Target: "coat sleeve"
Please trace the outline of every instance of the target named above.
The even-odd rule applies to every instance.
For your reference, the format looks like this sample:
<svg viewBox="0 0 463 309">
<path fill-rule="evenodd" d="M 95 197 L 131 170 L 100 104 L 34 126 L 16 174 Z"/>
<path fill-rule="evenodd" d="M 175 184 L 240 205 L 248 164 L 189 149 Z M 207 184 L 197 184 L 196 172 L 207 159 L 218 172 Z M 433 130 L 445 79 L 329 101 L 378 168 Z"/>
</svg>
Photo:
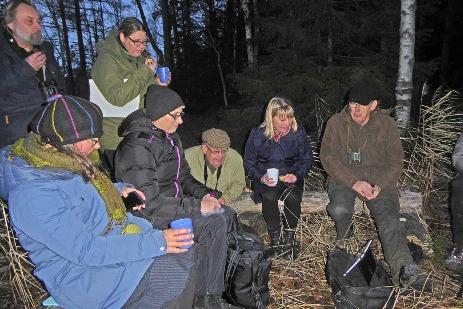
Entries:
<svg viewBox="0 0 463 309">
<path fill-rule="evenodd" d="M 3 94 L 7 94 L 22 88 L 25 83 L 25 80 L 35 79 L 36 71 L 24 60 L 14 56 L 8 55 L 4 51 L 0 53 L 0 77 L 1 75 L 0 84 L 0 92 Z M 2 49 L 11 48 L 8 46 L 3 46 Z"/>
<path fill-rule="evenodd" d="M 140 144 L 136 143 L 127 143 L 119 147 L 115 157 L 116 179 L 132 184 L 144 193 L 146 199 L 145 208 L 140 211 L 146 217 L 168 218 L 179 217 L 191 217 L 200 215 L 200 200 L 192 198 L 185 198 L 165 197 L 160 194 L 158 183 L 158 179 L 156 162 L 154 156 L 147 148 Z"/>
<path fill-rule="evenodd" d="M 328 120 L 322 140 L 320 151 L 320 160 L 327 174 L 336 181 L 350 188 L 351 188 L 358 179 L 354 172 L 344 163 L 345 159 L 343 156 L 346 152 L 341 149 L 341 140 L 339 136 L 340 132 L 336 131 L 336 119 L 332 117 Z"/>
<path fill-rule="evenodd" d="M 102 52 L 97 58 L 92 71 L 92 77 L 95 83 L 107 101 L 116 106 L 123 106 L 140 95 L 145 88 L 154 82 L 154 74 L 150 68 L 144 64 L 140 64 L 138 68 L 129 76 L 124 77 L 120 69 L 120 66 L 115 56 L 108 52 Z M 127 79 L 125 83 L 123 79 Z"/>
<path fill-rule="evenodd" d="M 222 197 L 227 205 L 231 203 L 237 199 L 241 194 L 245 185 L 245 177 L 243 165 L 243 160 L 237 152 L 234 158 L 232 166 L 233 170 L 230 175 L 231 175 L 228 180 L 228 188 L 223 193 Z"/>
<path fill-rule="evenodd" d="M 458 173 L 463 173 L 463 132 L 458 139 L 454 150 L 452 156 L 452 162 L 455 168 Z"/>
<path fill-rule="evenodd" d="M 244 165 L 245 171 L 250 179 L 255 181 L 259 181 L 266 172 L 266 171 L 263 172 L 258 169 L 258 164 L 259 154 L 258 150 L 255 145 L 256 140 L 260 138 L 258 129 L 253 129 L 251 132 L 249 137 L 246 143 L 245 148 Z"/>
<path fill-rule="evenodd" d="M 300 130 L 296 137 L 297 141 L 298 153 L 298 160 L 294 166 L 292 170 L 293 174 L 297 176 L 297 178 L 302 180 L 309 172 L 313 163 L 313 157 L 312 150 L 310 142 L 310 137 L 306 133 L 305 129 L 301 127 L 298 131 Z"/>
<path fill-rule="evenodd" d="M 187 161 L 183 155 L 181 159 L 181 167 L 179 179 L 180 179 L 180 184 L 185 195 L 193 197 L 197 199 L 201 199 L 207 194 L 214 191 L 213 189 L 209 188 L 202 183 L 195 179 L 191 174 L 190 168 Z"/>
<path fill-rule="evenodd" d="M 166 245 L 162 231 L 153 229 L 146 229 L 141 234 L 121 235 L 108 234 L 103 236 L 97 231 L 93 230 L 89 223 L 85 222 L 77 216 L 69 206 L 67 196 L 62 190 L 47 183 L 48 184 L 37 184 L 32 187 L 28 184 L 17 187 L 10 195 L 9 201 L 13 225 L 29 237 L 42 244 L 58 255 L 76 264 L 90 266 L 99 266 L 130 262 L 155 257 L 166 253 Z M 95 204 L 95 199 L 89 198 L 86 202 Z"/>
</svg>

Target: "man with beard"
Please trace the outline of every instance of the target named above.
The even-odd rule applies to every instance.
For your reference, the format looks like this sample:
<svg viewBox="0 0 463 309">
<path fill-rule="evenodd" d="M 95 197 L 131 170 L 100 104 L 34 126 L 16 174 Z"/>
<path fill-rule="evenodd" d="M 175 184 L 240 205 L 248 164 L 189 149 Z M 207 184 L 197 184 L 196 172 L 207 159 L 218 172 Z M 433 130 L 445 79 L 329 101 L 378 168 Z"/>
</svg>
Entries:
<svg viewBox="0 0 463 309">
<path fill-rule="evenodd" d="M 41 19 L 40 15 L 36 7 L 29 0 L 9 0 L 5 6 L 3 12 L 3 31 L 0 35 L 0 74 L 1 78 L 0 85 L 0 148 L 13 142 L 26 135 L 30 121 L 41 105 L 47 100 L 49 96 L 57 92 L 63 93 L 65 88 L 63 78 L 56 60 L 53 54 L 53 48 L 50 42 L 43 41 Z"/>
</svg>

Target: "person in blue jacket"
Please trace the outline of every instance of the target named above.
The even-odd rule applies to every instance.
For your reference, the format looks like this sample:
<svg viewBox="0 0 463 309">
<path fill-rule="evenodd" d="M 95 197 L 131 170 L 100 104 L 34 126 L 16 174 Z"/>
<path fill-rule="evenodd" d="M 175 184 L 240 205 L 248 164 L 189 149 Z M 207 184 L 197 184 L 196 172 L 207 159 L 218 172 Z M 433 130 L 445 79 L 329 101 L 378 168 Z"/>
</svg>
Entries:
<svg viewBox="0 0 463 309">
<path fill-rule="evenodd" d="M 244 166 L 248 177 L 252 180 L 253 188 L 252 198 L 257 203 L 262 201 L 262 212 L 267 225 L 272 247 L 285 259 L 292 259 L 296 257 L 295 246 L 295 231 L 300 217 L 304 178 L 310 170 L 313 160 L 310 140 L 302 126 L 298 125 L 293 107 L 289 100 L 281 97 L 274 97 L 269 102 L 266 110 L 264 122 L 252 130 L 245 146 Z M 281 231 L 280 214 L 277 201 L 281 199 L 284 203 L 283 220 L 283 237 L 281 238 Z M 279 179 L 271 179 L 267 173 L 268 168 L 275 168 L 279 170 Z"/>
<path fill-rule="evenodd" d="M 102 134 L 102 112 L 95 104 L 76 97 L 57 95 L 50 98 L 48 103 L 34 118 L 31 124 L 32 132 L 12 145 L 0 149 L 0 198 L 8 201 L 11 223 L 22 246 L 29 254 L 30 259 L 35 266 L 34 274 L 43 282 L 47 290 L 60 306 L 67 309 L 82 308 L 191 308 L 195 289 L 195 247 L 181 250 L 181 246 L 194 244 L 190 229 L 156 231 L 148 221 L 128 214 L 120 195 L 126 197 L 129 192 L 134 191 L 144 198 L 143 193 L 124 183 L 113 184 L 107 176 L 97 168 L 99 138 Z"/>
</svg>

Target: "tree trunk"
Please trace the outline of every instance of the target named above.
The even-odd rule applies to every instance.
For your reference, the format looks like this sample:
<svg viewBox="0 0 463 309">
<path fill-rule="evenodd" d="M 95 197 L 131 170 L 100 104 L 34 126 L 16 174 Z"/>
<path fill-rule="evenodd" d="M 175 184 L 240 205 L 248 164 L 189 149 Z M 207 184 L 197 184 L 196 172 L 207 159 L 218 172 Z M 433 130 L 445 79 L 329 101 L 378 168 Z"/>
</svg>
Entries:
<svg viewBox="0 0 463 309">
<path fill-rule="evenodd" d="M 247 55 L 248 65 L 251 69 L 255 67 L 255 60 L 253 47 L 252 30 L 251 19 L 248 0 L 241 0 L 241 6 L 243 13 L 244 17 L 245 31 L 246 44 L 247 50 Z"/>
<path fill-rule="evenodd" d="M 69 36 L 66 17 L 66 13 L 65 9 L 64 0 L 58 0 L 60 19 L 61 17 L 62 30 L 63 44 L 64 48 L 67 77 L 67 89 L 70 94 L 75 94 L 74 85 L 74 78 L 72 65 L 72 61 L 69 43 Z"/>
<path fill-rule="evenodd" d="M 258 0 L 253 0 L 253 5 L 254 21 L 253 26 L 254 24 L 254 33 L 253 38 L 254 38 L 253 43 L 253 47 L 254 59 L 256 65 L 259 53 L 259 42 L 260 32 L 259 19 Z"/>
<path fill-rule="evenodd" d="M 212 47 L 217 57 L 217 65 L 222 85 L 223 94 L 224 106 L 226 107 L 228 106 L 227 93 L 227 89 L 225 80 L 221 64 L 221 57 L 220 52 L 217 48 L 216 46 L 215 39 L 213 38 L 211 33 L 208 28 L 206 28 L 209 36 Z"/>
<path fill-rule="evenodd" d="M 161 62 L 165 61 L 164 60 L 164 55 L 160 48 L 158 47 L 150 30 L 144 11 L 143 7 L 141 3 L 141 0 L 135 0 L 135 2 L 137 6 L 140 13 L 140 16 L 144 25 L 146 26 L 147 34 L 149 40 L 153 48 L 154 49 L 158 56 L 158 60 L 160 59 Z"/>
<path fill-rule="evenodd" d="M 78 43 L 79 57 L 79 66 L 77 76 L 77 85 L 76 94 L 83 97 L 88 97 L 89 93 L 88 92 L 88 87 L 86 61 L 86 52 L 84 43 L 83 39 L 82 26 L 82 19 L 80 9 L 80 5 L 79 0 L 74 0 L 74 9 L 77 39 Z"/>
<path fill-rule="evenodd" d="M 160 0 L 161 11 L 163 23 L 163 37 L 165 57 L 165 61 L 164 65 L 172 67 L 173 61 L 173 51 L 171 29 L 172 31 L 171 16 L 168 0 Z"/>
<path fill-rule="evenodd" d="M 396 101 L 397 105 L 396 110 L 397 123 L 400 128 L 403 129 L 408 127 L 410 122 L 411 105 L 413 85 L 414 52 L 415 38 L 415 22 L 416 0 L 401 0 L 401 12 L 400 35 L 400 49 L 398 75 L 396 87 Z"/>
</svg>

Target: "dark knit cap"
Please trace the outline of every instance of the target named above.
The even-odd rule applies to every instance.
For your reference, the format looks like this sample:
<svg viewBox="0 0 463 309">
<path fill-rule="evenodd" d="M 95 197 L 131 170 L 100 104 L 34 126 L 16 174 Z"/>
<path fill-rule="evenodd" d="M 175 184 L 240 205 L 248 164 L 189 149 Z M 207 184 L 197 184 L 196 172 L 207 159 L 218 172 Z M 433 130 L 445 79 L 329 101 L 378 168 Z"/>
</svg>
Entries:
<svg viewBox="0 0 463 309">
<path fill-rule="evenodd" d="M 230 146 L 230 139 L 227 133 L 224 131 L 220 129 L 213 128 L 208 130 L 207 130 L 202 133 L 202 139 L 203 143 L 207 145 L 216 149 L 223 150 L 227 150 Z"/>
<path fill-rule="evenodd" d="M 33 132 L 41 136 L 43 142 L 56 145 L 63 145 L 76 143 L 76 142 L 92 138 L 97 138 L 101 137 L 103 133 L 102 126 L 102 112 L 97 105 L 81 98 L 72 96 L 58 95 L 50 97 L 47 104 L 34 117 L 30 125 Z"/>
<path fill-rule="evenodd" d="M 376 100 L 380 98 L 379 92 L 377 88 L 373 83 L 366 81 L 359 83 L 352 87 L 349 92 L 347 103 L 354 102 L 363 105 L 368 105 L 371 101 Z"/>
<path fill-rule="evenodd" d="M 157 120 L 161 118 L 179 107 L 185 106 L 180 96 L 174 91 L 168 88 L 155 85 L 151 85 L 147 91 L 145 102 L 146 108 L 146 114 L 152 121 Z"/>
</svg>

